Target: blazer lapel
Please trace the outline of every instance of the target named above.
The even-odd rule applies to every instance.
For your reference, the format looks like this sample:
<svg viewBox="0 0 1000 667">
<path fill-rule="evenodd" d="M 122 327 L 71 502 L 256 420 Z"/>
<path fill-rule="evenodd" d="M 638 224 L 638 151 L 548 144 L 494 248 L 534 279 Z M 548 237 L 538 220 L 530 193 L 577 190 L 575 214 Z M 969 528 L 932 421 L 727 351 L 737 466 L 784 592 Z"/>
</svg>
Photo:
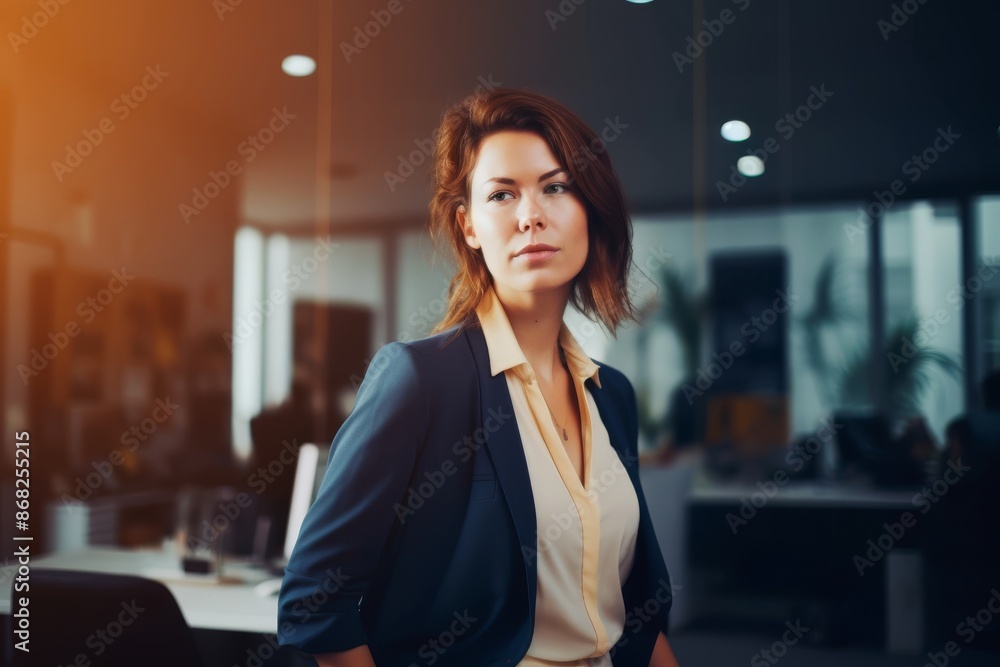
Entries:
<svg viewBox="0 0 1000 667">
<path fill-rule="evenodd" d="M 503 496 L 509 508 L 524 558 L 525 574 L 529 604 L 529 617 L 533 623 L 535 606 L 537 578 L 536 565 L 537 559 L 528 555 L 534 554 L 537 546 L 536 533 L 537 528 L 535 507 L 527 464 L 516 419 L 504 419 L 498 429 L 488 435 L 484 448 L 493 464 Z M 488 349 L 482 329 L 478 326 L 472 326 L 466 331 L 476 365 L 479 379 L 480 397 L 479 407 L 480 427 L 485 424 L 490 411 L 513 415 L 514 410 L 504 372 L 491 377 Z"/>
<path fill-rule="evenodd" d="M 611 379 L 606 374 L 601 377 L 603 388 L 596 385 L 592 378 L 588 378 L 585 383 L 593 398 L 603 423 L 608 433 L 611 444 L 628 470 L 632 471 L 631 464 L 627 451 L 627 437 L 621 415 L 612 405 L 611 398 L 606 390 Z M 598 367 L 603 367 L 599 362 Z"/>
<path fill-rule="evenodd" d="M 523 554 L 533 554 L 536 548 L 536 516 L 529 474 L 518 427 L 515 419 L 506 419 L 488 438 L 484 446 L 495 468 L 501 489 L 511 513 Z M 480 326 L 471 326 L 466 332 L 477 368 L 480 392 L 479 412 L 481 425 L 485 424 L 490 410 L 513 415 L 513 407 L 505 375 L 501 373 L 494 377 L 490 375 L 489 352 Z M 636 472 L 627 454 L 624 425 L 612 404 L 609 394 L 588 378 L 585 384 L 593 397 L 612 444 L 633 480 Z M 536 589 L 535 558 L 525 558 L 525 572 L 533 614 Z"/>
<path fill-rule="evenodd" d="M 516 419 L 504 419 L 496 431 L 490 434 L 484 447 L 495 469 L 502 493 L 509 508 L 522 551 L 528 599 L 528 627 L 534 627 L 537 586 L 537 558 L 526 556 L 536 554 L 536 516 L 529 474 Z M 644 497 L 639 493 L 640 526 L 633 568 L 622 589 L 626 608 L 644 604 L 653 579 L 660 577 L 656 584 L 662 586 L 669 576 L 663 564 Z M 505 375 L 491 376 L 488 349 L 482 329 L 475 325 L 465 331 L 476 365 L 479 382 L 479 427 L 484 426 L 491 410 L 513 415 L 513 408 Z M 597 386 L 590 377 L 585 382 L 594 400 L 612 445 L 625 467 L 637 492 L 640 488 L 638 458 L 629 455 L 627 434 L 623 414 L 615 407 L 612 394 L 616 391 L 606 374 L 602 378 L 603 388 Z M 630 653 L 638 654 L 644 651 L 637 641 L 623 653 L 617 664 L 628 662 Z M 621 648 L 630 638 L 623 636 L 615 648 Z M 665 622 L 665 616 L 658 623 Z"/>
</svg>

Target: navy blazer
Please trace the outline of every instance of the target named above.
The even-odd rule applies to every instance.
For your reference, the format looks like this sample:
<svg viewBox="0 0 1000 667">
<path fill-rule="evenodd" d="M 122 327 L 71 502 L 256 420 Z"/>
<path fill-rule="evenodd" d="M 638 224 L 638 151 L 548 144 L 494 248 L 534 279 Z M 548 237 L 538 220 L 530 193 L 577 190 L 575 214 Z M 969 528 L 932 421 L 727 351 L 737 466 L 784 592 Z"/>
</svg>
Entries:
<svg viewBox="0 0 1000 667">
<path fill-rule="evenodd" d="M 459 326 L 414 342 L 391 342 L 378 349 L 367 370 L 352 410 L 333 440 L 329 461 L 316 501 L 309 510 L 288 563 L 279 596 L 278 641 L 311 654 L 342 651 L 367 643 L 378 667 L 512 667 L 524 657 L 532 639 L 536 597 L 536 516 L 530 479 L 505 375 L 491 376 L 487 343 L 477 320 L 459 331 Z M 667 633 L 667 616 L 672 600 L 668 575 L 640 485 L 637 452 L 637 404 L 632 384 L 619 370 L 599 364 L 600 389 L 590 377 L 586 381 L 610 438 L 637 492 L 640 516 L 633 568 L 622 588 L 626 614 L 624 634 L 611 650 L 614 667 L 647 667 L 658 632 Z"/>
</svg>

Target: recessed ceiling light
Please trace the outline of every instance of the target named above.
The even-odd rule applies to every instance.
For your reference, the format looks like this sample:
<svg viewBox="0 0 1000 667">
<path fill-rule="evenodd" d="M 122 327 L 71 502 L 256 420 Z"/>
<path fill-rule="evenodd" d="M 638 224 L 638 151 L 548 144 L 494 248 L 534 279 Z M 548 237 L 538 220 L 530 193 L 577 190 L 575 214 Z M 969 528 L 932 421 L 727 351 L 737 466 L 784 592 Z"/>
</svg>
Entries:
<svg viewBox="0 0 1000 667">
<path fill-rule="evenodd" d="M 748 177 L 757 177 L 764 173 L 764 162 L 758 157 L 754 155 L 747 155 L 740 158 L 737 162 L 737 168 L 740 173 Z"/>
<path fill-rule="evenodd" d="M 732 120 L 722 124 L 720 132 L 722 137 L 729 141 L 738 142 L 746 140 L 751 134 L 750 128 L 748 124 L 739 120 Z"/>
<path fill-rule="evenodd" d="M 635 4 L 645 4 L 653 1 L 651 0 L 628 0 L 628 2 Z"/>
<path fill-rule="evenodd" d="M 316 63 L 314 59 L 305 55 L 291 55 L 284 58 L 282 62 L 282 70 L 290 76 L 302 77 L 311 75 L 316 69 Z"/>
</svg>

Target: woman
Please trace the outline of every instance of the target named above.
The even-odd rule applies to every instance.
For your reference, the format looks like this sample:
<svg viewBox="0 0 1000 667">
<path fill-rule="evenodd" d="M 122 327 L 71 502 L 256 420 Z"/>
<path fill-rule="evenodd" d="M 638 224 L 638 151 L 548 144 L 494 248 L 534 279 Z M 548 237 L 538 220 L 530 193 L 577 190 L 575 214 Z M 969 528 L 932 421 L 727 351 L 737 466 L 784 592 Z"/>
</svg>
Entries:
<svg viewBox="0 0 1000 667">
<path fill-rule="evenodd" d="M 677 665 L 665 636 L 672 591 L 638 479 L 636 393 L 623 373 L 588 358 L 561 319 L 568 301 L 612 330 L 636 312 L 626 290 L 631 254 L 631 228 L 621 186 L 599 139 L 578 117 L 553 99 L 522 91 L 498 89 L 470 97 L 446 112 L 436 145 L 431 230 L 447 237 L 458 260 L 445 316 L 428 338 L 384 345 L 371 361 L 352 412 L 334 438 L 326 475 L 289 561 L 279 600 L 279 641 L 313 654 L 320 666 L 603 667 L 665 667 Z"/>
</svg>

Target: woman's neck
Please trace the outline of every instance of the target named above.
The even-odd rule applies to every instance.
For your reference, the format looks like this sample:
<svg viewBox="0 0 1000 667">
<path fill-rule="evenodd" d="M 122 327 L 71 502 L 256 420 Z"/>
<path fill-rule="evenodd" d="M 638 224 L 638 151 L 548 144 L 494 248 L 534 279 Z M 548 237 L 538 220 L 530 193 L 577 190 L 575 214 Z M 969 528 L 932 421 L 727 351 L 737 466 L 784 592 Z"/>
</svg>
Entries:
<svg viewBox="0 0 1000 667">
<path fill-rule="evenodd" d="M 569 296 L 569 285 L 560 288 L 539 292 L 527 292 L 505 289 L 495 284 L 494 289 L 504 309 L 513 332 L 524 355 L 532 369 L 542 382 L 550 383 L 560 371 L 562 366 L 558 346 L 558 338 Z"/>
</svg>

